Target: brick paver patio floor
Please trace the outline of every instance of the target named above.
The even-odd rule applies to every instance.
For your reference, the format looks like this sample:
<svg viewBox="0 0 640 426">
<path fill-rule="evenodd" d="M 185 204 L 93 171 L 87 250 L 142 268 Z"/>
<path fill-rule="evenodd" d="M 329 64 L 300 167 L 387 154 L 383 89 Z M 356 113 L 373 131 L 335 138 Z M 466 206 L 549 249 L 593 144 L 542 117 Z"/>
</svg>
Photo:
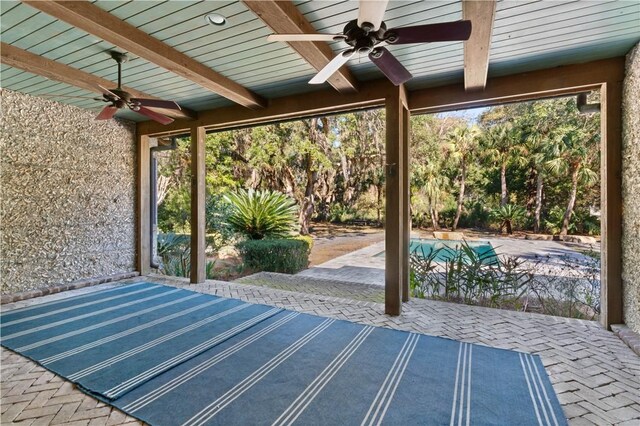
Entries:
<svg viewBox="0 0 640 426">
<path fill-rule="evenodd" d="M 197 291 L 329 317 L 403 330 L 413 331 L 496 347 L 530 352 L 540 354 L 570 424 L 575 425 L 640 425 L 640 358 L 612 333 L 605 330 L 593 322 L 468 306 L 425 300 L 413 300 L 403 305 L 403 315 L 398 317 L 384 316 L 382 303 L 346 299 L 342 290 L 339 297 L 273 289 L 268 287 L 213 281 L 198 285 L 189 285 L 186 280 L 174 279 L 152 275 L 146 279 L 169 285 L 181 286 Z M 2 408 L 1 424 L 31 425 L 52 424 L 96 425 L 136 424 L 135 420 L 77 390 L 67 381 L 45 370 L 23 357 L 3 348 L 1 382 Z M 15 308 L 89 291 L 95 291 L 108 285 L 103 285 L 5 305 L 3 309 Z"/>
</svg>

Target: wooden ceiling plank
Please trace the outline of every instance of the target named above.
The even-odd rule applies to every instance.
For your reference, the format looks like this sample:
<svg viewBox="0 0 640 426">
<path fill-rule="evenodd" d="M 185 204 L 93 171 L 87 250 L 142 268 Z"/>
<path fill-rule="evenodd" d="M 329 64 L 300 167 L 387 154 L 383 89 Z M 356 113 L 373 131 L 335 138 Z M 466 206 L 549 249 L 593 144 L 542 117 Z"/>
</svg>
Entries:
<svg viewBox="0 0 640 426">
<path fill-rule="evenodd" d="M 98 7 L 86 1 L 40 1 L 24 0 L 23 2 L 37 9 L 114 45 L 198 84 L 207 89 L 248 108 L 255 109 L 263 108 L 266 104 L 266 100 L 243 86 L 211 69 L 190 57 Z"/>
<path fill-rule="evenodd" d="M 251 10 L 268 26 L 276 33 L 315 33 L 316 31 L 291 1 L 261 0 L 260 1 L 244 0 L 243 3 Z M 324 42 L 289 42 L 288 44 L 299 54 L 315 69 L 319 71 L 331 61 L 335 55 L 330 46 Z M 342 67 L 326 81 L 341 93 L 352 93 L 358 90 L 358 82 L 346 67 Z"/>
<path fill-rule="evenodd" d="M 0 41 L 0 62 L 6 65 L 24 70 L 25 71 L 42 76 L 48 79 L 65 83 L 88 91 L 94 93 L 102 94 L 99 86 L 110 88 L 115 87 L 116 83 L 93 75 L 46 58 L 41 56 L 36 55 Z M 173 117 L 191 120 L 197 118 L 197 113 L 185 108 L 178 110 L 154 109 L 158 111 Z M 158 98 L 123 85 L 123 89 L 132 95 L 137 98 L 143 98 L 158 99 Z"/>
<path fill-rule="evenodd" d="M 483 90 L 486 85 L 488 72 L 489 58 L 496 6 L 495 0 L 463 0 L 463 19 L 472 21 L 472 32 L 470 38 L 464 44 L 464 80 L 465 90 Z"/>
</svg>

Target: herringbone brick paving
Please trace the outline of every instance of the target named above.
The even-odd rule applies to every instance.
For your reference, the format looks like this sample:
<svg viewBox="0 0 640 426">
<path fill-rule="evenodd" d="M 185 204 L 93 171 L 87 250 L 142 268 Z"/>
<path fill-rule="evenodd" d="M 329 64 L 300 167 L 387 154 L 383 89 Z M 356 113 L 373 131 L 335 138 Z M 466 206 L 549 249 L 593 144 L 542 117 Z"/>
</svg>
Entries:
<svg viewBox="0 0 640 426">
<path fill-rule="evenodd" d="M 365 284 L 357 282 L 339 281 L 327 279 L 296 275 L 267 272 L 260 272 L 255 274 L 237 279 L 235 282 L 257 286 L 264 286 L 279 290 L 293 291 L 312 294 L 357 300 L 384 303 L 384 287 L 377 285 Z"/>
<path fill-rule="evenodd" d="M 640 425 L 640 358 L 617 337 L 593 322 L 423 300 L 413 300 L 403 305 L 403 314 L 397 318 L 384 315 L 383 304 L 240 284 L 212 281 L 198 285 L 190 285 L 184 280 L 153 276 L 147 278 L 156 282 L 188 288 L 195 291 L 236 298 L 255 303 L 262 303 L 302 312 L 402 330 L 413 331 L 496 347 L 531 352 L 540 355 L 565 413 L 571 425 Z M 3 348 L 1 385 L 2 407 L 2 424 L 91 424 L 138 424 L 135 420 L 73 388 L 71 384 L 39 367 L 32 362 Z M 5 308 L 21 307 L 38 301 L 22 301 Z M 103 287 L 78 290 L 78 292 L 95 291 Z M 137 278 L 122 282 L 131 282 L 141 280 Z M 56 295 L 51 297 L 64 297 L 68 295 Z"/>
</svg>

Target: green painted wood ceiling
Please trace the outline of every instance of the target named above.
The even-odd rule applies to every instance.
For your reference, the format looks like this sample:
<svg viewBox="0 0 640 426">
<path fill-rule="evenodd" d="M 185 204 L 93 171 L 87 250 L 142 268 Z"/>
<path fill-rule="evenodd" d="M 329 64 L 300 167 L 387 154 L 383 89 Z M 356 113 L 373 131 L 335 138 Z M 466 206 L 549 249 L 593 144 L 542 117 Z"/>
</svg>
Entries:
<svg viewBox="0 0 640 426">
<path fill-rule="evenodd" d="M 266 37 L 272 31 L 239 1 L 115 1 L 97 0 L 94 4 L 266 98 L 272 98 L 324 88 L 306 84 L 316 72 L 287 44 L 266 42 Z M 566 64 L 581 63 L 624 55 L 640 40 L 640 0 L 622 1 L 498 1 L 490 54 L 489 77 L 505 75 Z M 106 52 L 119 48 L 17 1 L 1 0 L 0 37 L 3 42 L 112 81 L 117 78 L 116 65 Z M 123 66 L 123 84 L 163 99 L 170 99 L 195 110 L 209 109 L 232 104 L 232 102 L 141 58 L 134 58 Z M 409 90 L 463 82 L 463 43 L 457 42 L 389 47 L 415 77 L 407 85 Z M 77 99 L 64 96 L 96 96 L 81 89 L 41 77 L 3 64 L 0 70 L 0 83 L 3 88 L 36 95 L 60 95 L 51 99 L 98 111 L 103 105 L 90 99 Z M 391 1 L 384 16 L 387 27 L 393 27 L 461 20 L 461 1 Z M 358 1 L 321 1 L 293 1 L 318 32 L 339 33 L 347 22 L 357 16 Z M 365 57 L 355 57 L 347 65 L 360 82 L 380 78 L 383 74 Z M 204 16 L 212 11 L 227 17 L 227 24 L 221 28 L 206 24 Z M 143 117 L 123 110 L 117 115 L 135 120 Z M 345 47 L 341 42 L 332 42 L 331 47 L 337 53 Z"/>
</svg>

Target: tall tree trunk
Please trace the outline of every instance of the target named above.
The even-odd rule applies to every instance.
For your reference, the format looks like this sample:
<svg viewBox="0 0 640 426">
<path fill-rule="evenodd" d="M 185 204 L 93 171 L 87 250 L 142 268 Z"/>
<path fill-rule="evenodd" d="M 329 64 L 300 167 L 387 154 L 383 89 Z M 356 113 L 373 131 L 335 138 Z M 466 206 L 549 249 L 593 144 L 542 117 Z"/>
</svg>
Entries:
<svg viewBox="0 0 640 426">
<path fill-rule="evenodd" d="M 508 204 L 508 194 L 506 178 L 506 171 L 507 163 L 503 162 L 501 166 L 501 206 L 504 206 Z"/>
<path fill-rule="evenodd" d="M 462 210 L 464 198 L 465 189 L 466 171 L 466 163 L 464 159 L 462 159 L 461 164 L 461 175 L 460 182 L 459 195 L 457 203 L 457 208 L 455 217 L 453 223 L 452 227 L 452 231 L 456 230 Z"/>
<path fill-rule="evenodd" d="M 538 171 L 537 179 L 536 192 L 535 204 L 534 223 L 534 232 L 540 232 L 540 223 L 542 206 L 543 196 L 543 175 L 541 171 Z"/>
<path fill-rule="evenodd" d="M 431 222 L 431 226 L 433 226 L 433 230 L 436 231 L 438 230 L 438 212 L 432 207 L 428 210 L 430 210 Z"/>
<path fill-rule="evenodd" d="M 377 219 L 378 223 L 382 223 L 382 217 L 381 213 L 382 209 L 382 190 L 383 192 L 382 185 L 378 182 L 375 186 L 377 193 L 377 201 L 376 205 Z"/>
<path fill-rule="evenodd" d="M 171 178 L 163 175 L 158 175 L 157 179 L 156 202 L 158 208 L 162 204 L 168 193 L 169 189 L 171 185 Z"/>
<path fill-rule="evenodd" d="M 572 213 L 574 208 L 577 195 L 578 180 L 581 163 L 578 163 L 574 165 L 571 177 L 572 177 L 572 188 L 570 194 L 569 200 L 567 206 L 563 219 L 562 227 L 560 233 L 560 235 L 564 236 L 568 234 L 568 229 Z"/>
<path fill-rule="evenodd" d="M 314 188 L 317 178 L 317 172 L 312 170 L 312 158 L 310 154 L 307 154 L 306 163 L 306 170 L 307 180 L 304 199 L 302 201 L 299 215 L 300 231 L 301 235 L 309 235 L 309 224 L 315 208 L 314 197 Z"/>
</svg>

